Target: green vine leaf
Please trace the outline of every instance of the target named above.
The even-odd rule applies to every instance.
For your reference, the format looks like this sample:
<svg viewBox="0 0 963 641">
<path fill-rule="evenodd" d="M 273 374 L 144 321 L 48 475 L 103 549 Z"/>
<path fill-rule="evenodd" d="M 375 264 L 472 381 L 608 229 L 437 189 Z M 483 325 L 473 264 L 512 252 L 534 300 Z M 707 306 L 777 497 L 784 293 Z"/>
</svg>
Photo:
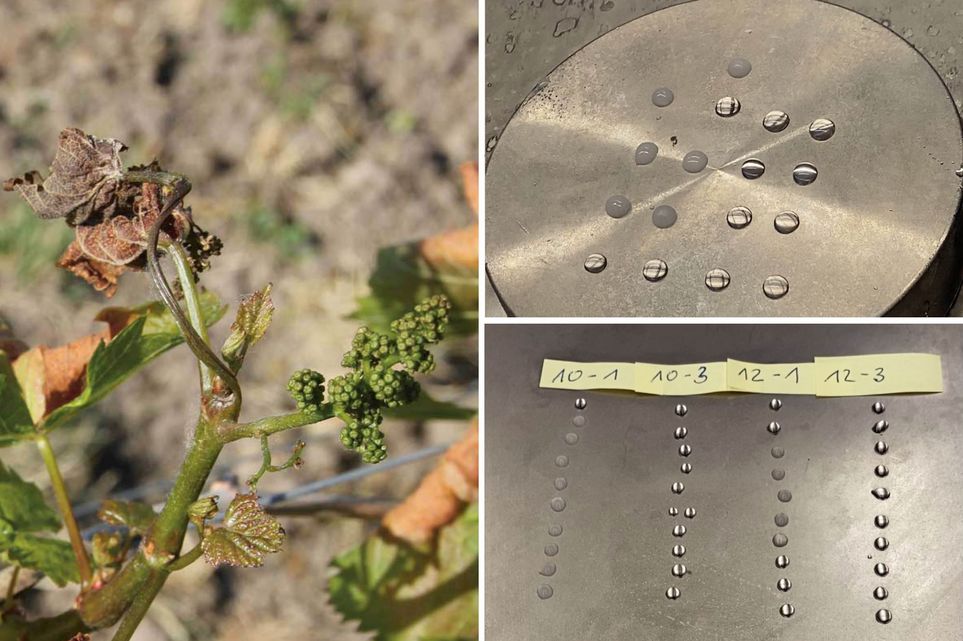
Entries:
<svg viewBox="0 0 963 641">
<path fill-rule="evenodd" d="M 34 432 L 30 412 L 25 402 L 20 388 L 6 353 L 0 351 L 0 447 L 30 437 Z"/>
<path fill-rule="evenodd" d="M 259 503 L 256 494 L 239 494 L 232 501 L 227 510 L 223 526 L 209 530 L 205 535 L 201 544 L 206 561 L 215 567 L 223 564 L 242 567 L 259 567 L 263 564 L 264 554 L 278 552 L 281 548 L 284 538 L 284 531 L 277 519 L 267 514 Z"/>
<path fill-rule="evenodd" d="M 111 525 L 126 527 L 132 534 L 146 532 L 157 516 L 150 505 L 143 503 L 108 499 L 103 502 L 97 516 L 101 520 Z"/>
<path fill-rule="evenodd" d="M 69 543 L 63 540 L 41 537 L 28 533 L 14 533 L 4 524 L 0 523 L 0 561 L 39 571 L 43 573 L 58 585 L 62 587 L 71 582 L 76 583 L 80 580 L 73 551 Z"/>
<path fill-rule="evenodd" d="M 463 407 L 449 402 L 436 400 L 426 392 L 422 390 L 418 398 L 410 404 L 392 408 L 383 409 L 385 416 L 397 419 L 415 421 L 440 420 L 468 420 L 477 414 L 477 410 Z"/>
<path fill-rule="evenodd" d="M 231 331 L 222 348 L 222 355 L 229 367 L 236 372 L 240 369 L 248 349 L 255 344 L 263 337 L 271 323 L 275 307 L 271 299 L 270 294 L 272 285 L 268 284 L 262 289 L 242 298 L 237 313 L 235 321 L 231 326 Z"/>
<path fill-rule="evenodd" d="M 0 463 L 0 523 L 5 524 L 13 531 L 24 532 L 57 531 L 61 525 L 57 513 L 45 503 L 41 490 L 34 484 L 24 480 L 12 469 Z"/>
</svg>

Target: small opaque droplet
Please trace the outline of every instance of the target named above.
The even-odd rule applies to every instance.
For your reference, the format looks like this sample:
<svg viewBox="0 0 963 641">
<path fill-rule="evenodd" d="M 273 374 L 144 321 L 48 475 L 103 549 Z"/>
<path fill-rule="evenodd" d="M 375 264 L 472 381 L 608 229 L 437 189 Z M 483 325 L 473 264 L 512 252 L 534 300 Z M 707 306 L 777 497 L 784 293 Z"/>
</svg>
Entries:
<svg viewBox="0 0 963 641">
<path fill-rule="evenodd" d="M 765 166 L 763 162 L 757 159 L 749 159 L 744 162 L 741 169 L 742 175 L 746 178 L 751 180 L 760 178 L 765 172 Z"/>
<path fill-rule="evenodd" d="M 574 433 L 568 433 L 564 438 L 565 442 L 569 445 L 574 445 L 578 443 L 579 438 L 578 434 Z"/>
<path fill-rule="evenodd" d="M 752 66 L 750 62 L 743 58 L 735 58 L 729 61 L 727 69 L 728 72 L 731 77 L 739 79 L 746 77 L 751 72 Z"/>
<path fill-rule="evenodd" d="M 693 174 L 698 173 L 705 169 L 708 163 L 708 157 L 703 151 L 694 150 L 689 152 L 684 156 L 682 164 L 685 171 Z"/>
<path fill-rule="evenodd" d="M 880 514 L 874 518 L 874 523 L 876 527 L 882 529 L 887 527 L 889 523 L 888 516 Z"/>
<path fill-rule="evenodd" d="M 793 605 L 787 603 L 782 605 L 779 610 L 780 614 L 784 617 L 790 617 L 794 615 L 795 610 Z"/>
<path fill-rule="evenodd" d="M 774 398 L 770 400 L 769 405 L 770 409 L 774 411 L 778 411 L 782 406 L 782 402 L 779 398 Z"/>
<path fill-rule="evenodd" d="M 687 428 L 683 426 L 675 428 L 674 434 L 674 438 L 679 439 L 684 439 L 687 435 Z"/>
<path fill-rule="evenodd" d="M 888 449 L 888 445 L 883 441 L 877 441 L 874 446 L 874 450 L 879 454 L 883 454 L 887 453 Z"/>
<path fill-rule="evenodd" d="M 635 152 L 635 163 L 642 166 L 650 164 L 656 159 L 659 149 L 655 143 L 651 142 L 642 142 L 637 148 Z"/>
<path fill-rule="evenodd" d="M 874 542 L 874 547 L 878 550 L 883 551 L 887 549 L 889 545 L 888 539 L 884 537 L 877 537 Z"/>
<path fill-rule="evenodd" d="M 667 274 L 668 270 L 667 262 L 660 259 L 654 259 L 646 262 L 643 268 L 643 275 L 646 280 L 650 282 L 657 282 L 663 280 Z"/>
<path fill-rule="evenodd" d="M 888 421 L 882 419 L 873 424 L 872 430 L 873 432 L 879 434 L 884 432 L 889 428 Z"/>
<path fill-rule="evenodd" d="M 793 169 L 793 180 L 799 185 L 804 186 L 812 184 L 816 179 L 818 175 L 818 171 L 814 165 L 810 163 L 800 163 Z"/>
<path fill-rule="evenodd" d="M 772 542 L 775 547 L 785 547 L 788 543 L 788 538 L 785 534 L 781 533 L 776 533 L 772 538 Z"/>
<path fill-rule="evenodd" d="M 607 264 L 607 260 L 604 255 L 595 253 L 596 254 L 590 254 L 586 259 L 584 263 L 585 270 L 591 273 L 599 273 L 603 271 Z"/>
<path fill-rule="evenodd" d="M 682 577 L 686 574 L 687 570 L 686 566 L 683 564 L 675 564 L 672 568 L 672 572 L 673 576 Z"/>
<path fill-rule="evenodd" d="M 877 477 L 882 478 L 886 477 L 889 473 L 888 467 L 884 465 L 877 465 L 874 470 Z"/>
<path fill-rule="evenodd" d="M 809 128 L 809 133 L 814 140 L 821 141 L 825 141 L 831 138 L 835 132 L 835 125 L 833 121 L 823 118 L 818 118 L 812 122 Z"/>
<path fill-rule="evenodd" d="M 686 463 L 681 464 L 680 469 L 682 473 L 689 474 L 692 470 L 692 466 L 690 463 L 686 462 Z"/>
<path fill-rule="evenodd" d="M 752 220 L 752 214 L 749 208 L 742 206 L 738 206 L 729 210 L 726 217 L 727 223 L 732 229 L 742 229 L 748 226 Z"/>
<path fill-rule="evenodd" d="M 878 600 L 885 600 L 888 596 L 888 592 L 885 587 L 881 586 L 877 586 L 873 592 L 873 596 Z"/>
<path fill-rule="evenodd" d="M 687 444 L 684 444 L 679 447 L 679 455 L 685 457 L 689 456 L 691 454 L 692 450 L 691 446 Z"/>
<path fill-rule="evenodd" d="M 554 482 L 554 486 L 556 490 L 561 491 L 567 488 L 568 483 L 566 478 L 562 477 L 557 477 Z"/>
<path fill-rule="evenodd" d="M 553 594 L 553 589 L 550 585 L 546 584 L 541 584 L 537 589 L 537 593 L 538 597 L 544 600 L 550 598 Z"/>
<path fill-rule="evenodd" d="M 678 219 L 678 215 L 675 209 L 668 205 L 659 205 L 653 210 L 652 217 L 652 222 L 657 228 L 664 229 L 668 228 L 674 225 Z"/>
<path fill-rule="evenodd" d="M 707 272 L 705 279 L 705 283 L 708 289 L 712 291 L 721 291 L 728 287 L 731 279 L 729 273 L 723 269 L 716 268 Z"/>
<path fill-rule="evenodd" d="M 550 543 L 544 546 L 544 552 L 546 556 L 554 556 L 558 554 L 559 550 L 559 546 L 554 543 Z"/>
<path fill-rule="evenodd" d="M 774 222 L 774 228 L 781 234 L 789 234 L 793 232 L 799 227 L 800 221 L 798 215 L 793 212 L 782 212 L 775 217 Z"/>
<path fill-rule="evenodd" d="M 685 517 L 691 519 L 695 517 L 696 516 L 696 512 L 695 508 L 691 507 L 686 507 L 683 513 Z"/>
<path fill-rule="evenodd" d="M 786 489 L 782 489 L 777 492 L 777 499 L 781 502 L 790 502 L 792 498 L 792 492 Z"/>
<path fill-rule="evenodd" d="M 671 516 L 676 516 L 680 513 L 679 512 L 678 508 L 674 507 L 670 507 L 668 510 L 668 514 Z"/>
<path fill-rule="evenodd" d="M 718 100 L 715 107 L 716 114 L 722 117 L 730 117 L 735 115 L 741 110 L 741 104 L 738 99 L 730 96 L 726 96 Z"/>
<path fill-rule="evenodd" d="M 777 568 L 783 569 L 787 567 L 790 562 L 788 556 L 780 555 L 776 557 L 775 564 Z"/>
<path fill-rule="evenodd" d="M 775 458 L 782 458 L 785 454 L 784 447 L 776 446 L 771 449 L 771 455 Z"/>
<path fill-rule="evenodd" d="M 771 475 L 774 480 L 781 481 L 785 478 L 786 474 L 785 470 L 780 468 L 772 469 Z"/>
<path fill-rule="evenodd" d="M 666 597 L 672 600 L 678 599 L 681 593 L 677 587 L 674 586 L 667 589 L 666 593 Z"/>
<path fill-rule="evenodd" d="M 684 491 L 685 487 L 683 483 L 676 481 L 671 486 L 671 491 L 676 494 L 680 494 Z"/>
<path fill-rule="evenodd" d="M 885 406 L 882 402 L 876 401 L 872 406 L 872 411 L 877 414 L 882 414 L 885 410 Z"/>
<path fill-rule="evenodd" d="M 551 562 L 546 562 L 543 566 L 539 573 L 544 576 L 549 577 L 553 576 L 557 572 L 557 567 L 555 563 Z"/>
<path fill-rule="evenodd" d="M 785 592 L 790 590 L 792 585 L 790 579 L 786 578 L 781 578 L 777 583 L 777 588 L 781 591 Z"/>
<path fill-rule="evenodd" d="M 686 531 L 686 527 L 680 524 L 673 527 L 672 534 L 677 537 L 681 537 L 685 535 Z"/>
<path fill-rule="evenodd" d="M 575 402 L 575 407 L 580 410 L 585 409 L 587 405 L 587 402 L 585 398 L 578 398 Z"/>
<path fill-rule="evenodd" d="M 786 129 L 790 122 L 790 118 L 784 111 L 774 110 L 766 114 L 763 121 L 763 125 L 766 130 L 773 133 L 777 133 Z"/>
<path fill-rule="evenodd" d="M 553 525 L 549 527 L 548 532 L 550 536 L 557 537 L 561 535 L 563 531 L 562 525 Z"/>
<path fill-rule="evenodd" d="M 569 458 L 564 455 L 559 455 L 555 460 L 556 466 L 561 467 L 567 467 L 569 463 Z"/>
<path fill-rule="evenodd" d="M 615 195 L 608 198 L 605 204 L 605 210 L 608 215 L 614 218 L 621 218 L 627 215 L 631 210 L 631 204 L 628 198 L 622 195 Z"/>
<path fill-rule="evenodd" d="M 891 612 L 887 609 L 879 609 L 876 614 L 876 620 L 880 623 L 884 624 L 888 624 L 892 620 L 892 616 Z"/>
<path fill-rule="evenodd" d="M 882 487 L 878 487 L 873 490 L 872 493 L 877 499 L 884 500 L 888 499 L 891 495 L 889 489 Z"/>
<path fill-rule="evenodd" d="M 672 549 L 672 553 L 674 557 L 680 558 L 684 556 L 686 552 L 686 549 L 684 545 L 675 545 Z"/>
<path fill-rule="evenodd" d="M 789 522 L 789 516 L 785 513 L 779 513 L 775 515 L 774 520 L 775 524 L 779 527 L 785 527 Z"/>
<path fill-rule="evenodd" d="M 770 275 L 764 280 L 763 289 L 765 296 L 770 299 L 776 300 L 785 296 L 789 290 L 789 284 L 787 279 L 780 275 Z"/>
<path fill-rule="evenodd" d="M 562 512 L 566 506 L 566 502 L 564 498 L 560 497 L 555 497 L 551 499 L 550 505 L 553 511 L 558 512 Z"/>
<path fill-rule="evenodd" d="M 686 405 L 682 404 L 675 405 L 675 414 L 680 417 L 686 416 L 688 410 Z"/>
<path fill-rule="evenodd" d="M 652 95 L 652 101 L 655 106 L 660 107 L 667 107 L 674 101 L 674 93 L 669 88 L 659 88 L 654 91 Z"/>
<path fill-rule="evenodd" d="M 877 563 L 874 567 L 874 571 L 877 576 L 884 577 L 888 575 L 889 571 L 888 566 L 884 563 Z"/>
<path fill-rule="evenodd" d="M 767 426 L 767 430 L 770 434 L 777 435 L 781 430 L 781 424 L 775 421 L 771 421 Z"/>
</svg>

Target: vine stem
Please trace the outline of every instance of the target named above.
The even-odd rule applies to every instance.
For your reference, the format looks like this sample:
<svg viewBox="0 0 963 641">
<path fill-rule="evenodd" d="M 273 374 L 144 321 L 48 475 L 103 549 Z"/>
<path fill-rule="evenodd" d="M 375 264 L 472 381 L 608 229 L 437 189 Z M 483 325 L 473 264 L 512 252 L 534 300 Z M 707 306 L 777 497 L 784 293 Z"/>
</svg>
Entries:
<svg viewBox="0 0 963 641">
<path fill-rule="evenodd" d="M 51 482 L 57 504 L 63 518 L 74 553 L 82 585 L 90 585 L 92 577 L 92 567 L 79 528 L 73 513 L 66 487 L 49 440 L 45 433 L 41 433 L 36 436 L 35 441 L 46 466 Z"/>
<path fill-rule="evenodd" d="M 169 573 L 161 570 L 153 570 L 146 581 L 142 586 L 130 607 L 114 634 L 113 641 L 129 641 L 142 621 L 154 600 L 162 588 Z"/>
<path fill-rule="evenodd" d="M 199 542 L 199 544 L 189 551 L 181 555 L 167 565 L 167 570 L 172 572 L 186 568 L 188 566 L 198 559 L 203 553 L 203 549 Z"/>
</svg>

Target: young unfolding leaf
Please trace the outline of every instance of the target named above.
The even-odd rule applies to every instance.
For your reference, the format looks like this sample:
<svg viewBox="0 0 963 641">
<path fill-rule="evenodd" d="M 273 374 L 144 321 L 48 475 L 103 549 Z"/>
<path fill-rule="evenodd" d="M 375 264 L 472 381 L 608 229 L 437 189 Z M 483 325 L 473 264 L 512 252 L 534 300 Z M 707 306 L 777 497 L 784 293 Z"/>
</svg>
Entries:
<svg viewBox="0 0 963 641">
<path fill-rule="evenodd" d="M 205 521 L 213 518 L 217 513 L 218 509 L 216 496 L 207 496 L 199 499 L 190 505 L 188 509 L 188 515 L 190 520 L 196 523 L 200 526 Z"/>
<path fill-rule="evenodd" d="M 70 582 L 80 582 L 73 551 L 69 543 L 58 539 L 45 538 L 27 533 L 5 531 L 0 527 L 0 561 L 36 570 L 42 572 L 58 585 L 63 586 Z"/>
<path fill-rule="evenodd" d="M 243 363 L 247 350 L 262 338 L 270 325 L 275 307 L 270 297 L 271 283 L 262 289 L 242 298 L 237 313 L 235 321 L 231 326 L 231 331 L 222 348 L 222 355 L 230 368 L 234 371 L 238 371 Z"/>
<path fill-rule="evenodd" d="M 126 547 L 125 542 L 129 539 L 117 532 L 98 532 L 93 535 L 91 542 L 93 565 L 102 570 L 116 567 L 122 563 Z"/>
<path fill-rule="evenodd" d="M 9 526 L 13 531 L 22 532 L 57 531 L 60 527 L 60 521 L 56 512 L 45 503 L 42 493 L 36 485 L 24 480 L 12 469 L 0 462 L 0 522 Z"/>
<path fill-rule="evenodd" d="M 125 527 L 133 534 L 146 532 L 157 516 L 152 507 L 145 503 L 108 499 L 103 502 L 98 513 L 98 518 L 108 524 Z"/>
<path fill-rule="evenodd" d="M 201 542 L 202 549 L 207 562 L 215 566 L 223 564 L 244 567 L 258 567 L 262 565 L 265 553 L 273 553 L 280 550 L 284 539 L 284 531 L 277 519 L 267 514 L 260 505 L 255 494 L 238 494 L 228 507 L 223 526 L 211 529 L 207 532 Z"/>
<path fill-rule="evenodd" d="M 0 446 L 7 445 L 30 436 L 33 432 L 33 422 L 29 409 L 24 400 L 21 390 L 7 356 L 4 352 L 0 351 Z"/>
</svg>

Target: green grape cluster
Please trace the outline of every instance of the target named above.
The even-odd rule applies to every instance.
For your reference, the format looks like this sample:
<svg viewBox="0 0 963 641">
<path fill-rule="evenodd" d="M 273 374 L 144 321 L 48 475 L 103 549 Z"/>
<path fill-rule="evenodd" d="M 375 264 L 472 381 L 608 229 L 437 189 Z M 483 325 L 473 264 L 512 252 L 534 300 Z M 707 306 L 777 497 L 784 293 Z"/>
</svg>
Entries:
<svg viewBox="0 0 963 641">
<path fill-rule="evenodd" d="M 302 412 L 318 412 L 324 400 L 325 382 L 324 376 L 318 372 L 308 369 L 303 369 L 293 373 L 286 387 Z"/>
</svg>

